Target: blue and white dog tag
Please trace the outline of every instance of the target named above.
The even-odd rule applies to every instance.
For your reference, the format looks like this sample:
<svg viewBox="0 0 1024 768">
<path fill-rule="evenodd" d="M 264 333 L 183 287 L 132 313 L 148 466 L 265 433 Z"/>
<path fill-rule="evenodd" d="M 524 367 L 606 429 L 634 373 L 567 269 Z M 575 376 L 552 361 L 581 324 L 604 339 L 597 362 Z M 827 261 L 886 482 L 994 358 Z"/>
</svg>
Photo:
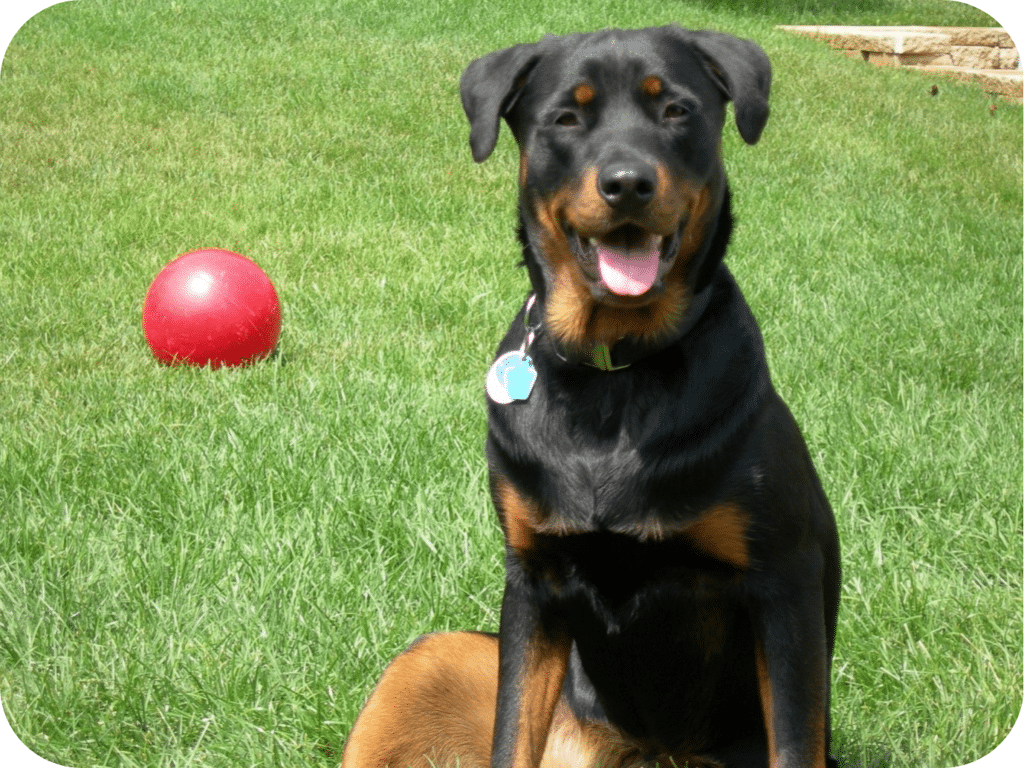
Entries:
<svg viewBox="0 0 1024 768">
<path fill-rule="evenodd" d="M 486 377 L 485 384 L 487 395 L 496 403 L 505 405 L 517 400 L 527 400 L 532 390 L 537 377 L 532 359 L 521 350 L 516 350 L 500 356 L 491 366 Z"/>
<path fill-rule="evenodd" d="M 526 330 L 526 335 L 519 350 L 506 353 L 498 357 L 491 366 L 486 376 L 485 387 L 488 397 L 497 404 L 506 405 L 517 400 L 523 401 L 528 399 L 538 376 L 532 360 L 527 353 L 535 338 L 539 325 L 531 326 L 529 322 L 530 313 L 536 301 L 535 295 L 531 294 L 526 304 L 524 312 L 524 323 Z"/>
</svg>

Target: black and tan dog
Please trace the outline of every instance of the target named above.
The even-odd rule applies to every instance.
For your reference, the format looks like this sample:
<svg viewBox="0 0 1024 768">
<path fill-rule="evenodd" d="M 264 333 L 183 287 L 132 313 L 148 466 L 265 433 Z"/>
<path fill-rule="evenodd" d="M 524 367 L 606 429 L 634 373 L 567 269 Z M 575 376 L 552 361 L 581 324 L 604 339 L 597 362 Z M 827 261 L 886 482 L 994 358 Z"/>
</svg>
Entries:
<svg viewBox="0 0 1024 768">
<path fill-rule="evenodd" d="M 469 64 L 460 84 L 475 161 L 492 154 L 503 117 L 518 142 L 521 236 L 532 292 L 497 350 L 519 364 L 488 376 L 490 485 L 506 541 L 506 581 L 498 635 L 455 633 L 422 637 L 387 669 L 349 736 L 343 767 L 452 765 L 503 768 L 613 768 L 631 765 L 820 768 L 828 764 L 830 673 L 839 591 L 839 553 L 834 519 L 797 426 L 770 382 L 760 331 L 723 260 L 733 224 L 720 142 L 730 99 L 742 139 L 757 143 L 768 116 L 770 64 L 758 45 L 728 35 L 669 28 L 552 37 L 492 53 Z"/>
</svg>

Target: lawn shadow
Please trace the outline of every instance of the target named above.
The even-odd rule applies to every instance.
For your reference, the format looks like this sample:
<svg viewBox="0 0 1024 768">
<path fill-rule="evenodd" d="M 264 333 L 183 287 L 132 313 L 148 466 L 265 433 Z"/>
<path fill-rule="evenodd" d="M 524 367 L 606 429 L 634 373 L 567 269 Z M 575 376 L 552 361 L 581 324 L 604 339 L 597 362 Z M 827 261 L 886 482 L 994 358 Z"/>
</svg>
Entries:
<svg viewBox="0 0 1024 768">
<path fill-rule="evenodd" d="M 891 750 L 879 744 L 868 744 L 858 743 L 854 737 L 845 736 L 841 733 L 834 732 L 831 751 L 841 768 L 890 768 L 894 764 Z"/>
</svg>

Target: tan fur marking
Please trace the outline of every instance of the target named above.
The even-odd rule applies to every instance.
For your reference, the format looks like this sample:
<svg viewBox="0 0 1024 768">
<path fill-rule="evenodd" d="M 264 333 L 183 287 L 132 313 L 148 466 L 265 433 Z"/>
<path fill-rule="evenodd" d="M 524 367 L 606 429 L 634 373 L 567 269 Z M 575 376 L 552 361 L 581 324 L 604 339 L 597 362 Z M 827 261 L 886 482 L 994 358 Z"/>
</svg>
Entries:
<svg viewBox="0 0 1024 768">
<path fill-rule="evenodd" d="M 814 739 L 812 745 L 812 764 L 824 768 L 827 764 L 827 758 L 825 742 L 825 707 L 824 702 L 820 702 L 815 707 L 811 715 L 812 721 L 810 726 L 814 735 Z"/>
<path fill-rule="evenodd" d="M 747 527 L 750 519 L 736 504 L 722 503 L 710 508 L 694 523 L 687 528 L 684 535 L 691 541 L 694 546 L 711 556 L 742 570 L 746 570 L 751 566 L 747 540 Z"/>
<path fill-rule="evenodd" d="M 560 206 L 563 216 L 572 227 L 583 236 L 599 236 L 606 233 L 620 223 L 615 212 L 601 195 L 597 181 L 599 170 L 592 166 L 584 171 L 576 185 L 555 197 L 552 202 Z M 663 167 L 659 166 L 657 170 L 657 187 L 654 199 L 645 212 L 641 223 L 648 231 L 667 236 L 674 233 L 684 215 L 689 215 L 692 205 L 692 201 L 702 190 L 693 188 L 688 184 L 675 181 Z"/>
<path fill-rule="evenodd" d="M 773 686 L 767 659 L 762 643 L 759 638 L 755 643 L 755 664 L 768 744 L 769 768 L 795 768 L 798 764 L 803 768 L 804 763 L 802 754 L 798 761 L 792 754 L 786 755 L 779 751 L 774 722 Z M 825 744 L 825 704 L 820 698 L 815 701 L 810 714 L 809 733 L 813 734 L 808 765 L 814 768 L 824 768 L 827 763 Z M 815 686 L 817 690 L 823 690 L 824 684 L 823 679 L 816 679 L 808 683 Z"/>
<path fill-rule="evenodd" d="M 654 343 L 672 332 L 684 315 L 690 299 L 687 283 L 689 260 L 702 243 L 714 211 L 712 207 L 717 197 L 712 186 L 695 189 L 687 182 L 674 179 L 659 166 L 657 193 L 644 218 L 643 228 L 663 236 L 672 236 L 683 219 L 687 220 L 674 264 L 663 280 L 664 291 L 646 304 L 624 297 L 610 297 L 600 303 L 595 301 L 562 226 L 563 221 L 582 237 L 600 237 L 617 227 L 616 214 L 601 196 L 597 187 L 597 168 L 586 169 L 577 183 L 536 204 L 534 211 L 543 231 L 538 255 L 548 262 L 552 277 L 546 309 L 546 321 L 555 337 L 563 344 L 580 347 L 601 343 L 612 345 L 627 334 Z"/>
<path fill-rule="evenodd" d="M 486 768 L 490 762 L 497 691 L 498 646 L 495 639 L 484 635 L 460 632 L 428 636 L 399 656 L 389 665 L 354 725 L 345 748 L 341 768 L 382 768 L 386 765 L 419 768 L 457 764 L 465 768 Z"/>
<path fill-rule="evenodd" d="M 644 79 L 641 86 L 644 93 L 652 98 L 660 95 L 663 89 L 663 83 L 661 79 L 652 75 Z"/>
<path fill-rule="evenodd" d="M 764 650 L 759 639 L 755 644 L 755 663 L 758 685 L 765 725 L 768 745 L 769 763 L 770 768 L 779 768 L 779 758 L 776 746 L 776 738 L 774 730 L 774 716 L 773 695 L 770 675 Z"/>
<path fill-rule="evenodd" d="M 703 188 L 690 197 L 689 220 L 682 234 L 678 259 L 688 260 L 698 249 L 704 240 L 710 220 L 710 208 L 712 200 L 712 191 L 707 188 Z"/>
<path fill-rule="evenodd" d="M 572 643 L 571 638 L 566 634 L 556 638 L 532 637 L 528 655 L 529 667 L 521 684 L 520 717 L 512 764 L 516 768 L 534 768 L 540 764 L 548 740 L 548 736 L 566 672 Z"/>
<path fill-rule="evenodd" d="M 596 721 L 580 722 L 563 699 L 557 705 L 540 768 L 636 768 L 641 765 L 645 768 L 723 768 L 722 764 L 717 761 L 695 755 L 688 751 L 675 751 L 670 754 L 656 752 L 653 745 L 643 744 L 629 737 L 610 724 Z"/>
<path fill-rule="evenodd" d="M 592 85 L 586 84 L 580 84 L 573 90 L 573 97 L 576 103 L 580 106 L 586 106 L 595 98 L 595 91 Z"/>
<path fill-rule="evenodd" d="M 812 735 L 811 750 L 811 765 L 817 768 L 824 768 L 827 764 L 827 753 L 825 741 L 826 703 L 822 695 L 817 695 L 809 714 L 809 721 L 808 725 L 809 731 Z M 810 683 L 816 692 L 823 694 L 826 689 L 825 677 L 827 673 L 823 664 L 815 665 L 814 680 Z"/>
<path fill-rule="evenodd" d="M 673 537 L 679 534 L 680 530 L 674 530 L 672 526 L 665 526 L 664 522 L 656 515 L 645 516 L 645 517 L 629 527 L 628 533 L 643 542 L 649 541 L 660 542 Z"/>
<path fill-rule="evenodd" d="M 344 752 L 341 768 L 381 768 L 385 765 L 418 768 L 458 765 L 464 768 L 489 767 L 497 692 L 498 668 L 498 638 L 463 632 L 428 635 L 389 665 L 353 727 Z M 524 690 L 529 690 L 529 706 L 552 709 L 549 726 L 531 729 L 546 734 L 538 768 L 634 768 L 655 750 L 653 745 L 639 743 L 607 723 L 579 721 L 559 694 L 569 650 L 565 641 L 554 641 L 544 653 L 542 645 L 534 648 L 532 669 Z M 658 754 L 643 765 L 647 768 L 722 768 L 720 763 L 684 750 Z"/>
<path fill-rule="evenodd" d="M 524 554 L 533 549 L 535 542 L 535 534 L 543 516 L 538 505 L 532 500 L 523 497 L 509 481 L 502 477 L 497 477 L 495 481 L 498 508 L 507 542 L 517 553 Z"/>
</svg>

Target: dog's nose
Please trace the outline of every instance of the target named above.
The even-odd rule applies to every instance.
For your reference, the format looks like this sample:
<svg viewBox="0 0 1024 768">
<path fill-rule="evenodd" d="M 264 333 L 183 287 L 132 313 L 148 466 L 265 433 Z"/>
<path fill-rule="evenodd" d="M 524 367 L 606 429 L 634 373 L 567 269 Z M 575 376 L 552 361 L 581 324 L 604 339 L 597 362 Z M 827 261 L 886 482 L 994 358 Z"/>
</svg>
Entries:
<svg viewBox="0 0 1024 768">
<path fill-rule="evenodd" d="M 657 176 L 654 167 L 641 163 L 613 163 L 604 167 L 599 174 L 597 184 L 600 195 L 611 207 L 621 211 L 637 210 L 647 205 L 654 197 L 657 186 Z"/>
</svg>

